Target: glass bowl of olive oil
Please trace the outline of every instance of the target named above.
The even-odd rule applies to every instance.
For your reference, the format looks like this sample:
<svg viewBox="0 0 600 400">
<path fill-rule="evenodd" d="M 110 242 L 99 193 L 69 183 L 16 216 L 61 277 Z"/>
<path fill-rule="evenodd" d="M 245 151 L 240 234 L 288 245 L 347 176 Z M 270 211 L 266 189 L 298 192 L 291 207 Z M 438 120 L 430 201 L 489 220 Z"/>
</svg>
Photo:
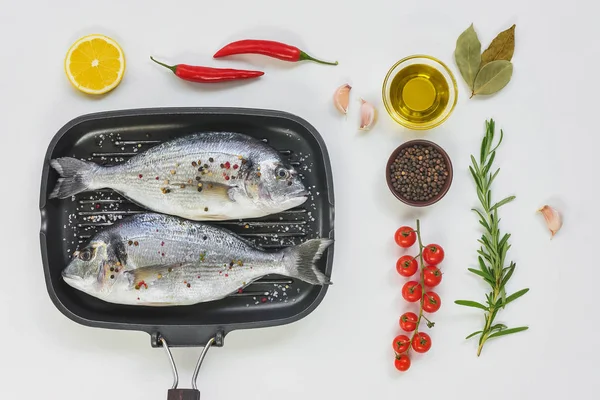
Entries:
<svg viewBox="0 0 600 400">
<path fill-rule="evenodd" d="M 457 102 L 457 86 L 456 81 L 452 73 L 446 65 L 434 57 L 423 55 L 413 55 L 398 61 L 388 72 L 384 81 L 382 93 L 384 105 L 390 116 L 398 123 L 410 129 L 421 130 L 434 128 L 444 122 L 452 112 Z"/>
</svg>

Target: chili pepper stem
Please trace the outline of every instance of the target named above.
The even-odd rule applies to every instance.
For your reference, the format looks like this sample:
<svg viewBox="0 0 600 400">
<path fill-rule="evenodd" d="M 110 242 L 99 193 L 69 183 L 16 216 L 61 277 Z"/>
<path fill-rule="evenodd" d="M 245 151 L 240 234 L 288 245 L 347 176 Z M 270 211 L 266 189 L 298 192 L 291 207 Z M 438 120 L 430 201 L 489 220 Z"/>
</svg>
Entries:
<svg viewBox="0 0 600 400">
<path fill-rule="evenodd" d="M 158 61 L 151 56 L 150 55 L 150 59 L 156 63 L 164 67 L 169 69 L 174 73 L 176 73 L 177 66 L 173 65 L 173 66 L 168 65 Z"/>
<path fill-rule="evenodd" d="M 318 59 L 315 58 L 309 55 L 303 51 L 300 51 L 300 55 L 299 60 L 301 61 L 305 60 L 312 61 L 322 64 L 329 65 L 338 65 L 338 61 L 332 62 L 325 61 Z"/>
</svg>

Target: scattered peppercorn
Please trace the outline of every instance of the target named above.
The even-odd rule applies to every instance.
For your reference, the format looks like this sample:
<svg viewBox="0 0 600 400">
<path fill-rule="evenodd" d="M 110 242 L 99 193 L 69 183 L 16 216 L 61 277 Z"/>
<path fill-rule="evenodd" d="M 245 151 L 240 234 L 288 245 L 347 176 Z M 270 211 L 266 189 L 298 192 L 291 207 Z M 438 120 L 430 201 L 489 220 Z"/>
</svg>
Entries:
<svg viewBox="0 0 600 400">
<path fill-rule="evenodd" d="M 192 161 L 192 163 L 191 163 L 193 167 L 196 167 L 198 164 L 197 165 L 196 161 Z"/>
<path fill-rule="evenodd" d="M 170 193 L 170 189 L 166 188 L 162 187 L 164 188 L 161 188 L 161 192 L 164 194 Z"/>
<path fill-rule="evenodd" d="M 139 242 L 138 241 L 134 241 L 133 245 L 134 243 L 134 246 L 138 246 L 139 244 Z"/>
<path fill-rule="evenodd" d="M 130 247 L 133 243 L 133 241 L 129 240 L 128 243 L 128 244 Z"/>
<path fill-rule="evenodd" d="M 204 210 L 206 212 L 208 212 L 208 207 L 205 207 Z"/>
<path fill-rule="evenodd" d="M 448 175 L 448 168 L 443 157 L 433 146 L 423 145 L 414 145 L 401 150 L 391 166 L 389 171 L 392 185 L 396 192 L 409 201 L 422 202 L 428 201 L 440 194 L 446 182 Z"/>
<path fill-rule="evenodd" d="M 197 191 L 200 192 L 202 192 L 203 189 L 200 183 L 198 187 L 197 186 Z"/>
<path fill-rule="evenodd" d="M 210 157 L 209 160 L 209 162 L 212 162 L 210 163 L 214 162 L 214 158 Z"/>
</svg>

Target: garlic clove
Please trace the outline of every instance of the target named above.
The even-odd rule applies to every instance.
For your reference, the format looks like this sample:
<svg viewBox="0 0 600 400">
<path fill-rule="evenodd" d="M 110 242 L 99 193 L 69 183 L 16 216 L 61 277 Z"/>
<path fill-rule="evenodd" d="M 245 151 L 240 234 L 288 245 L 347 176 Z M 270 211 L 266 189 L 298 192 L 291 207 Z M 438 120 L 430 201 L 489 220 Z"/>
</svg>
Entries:
<svg viewBox="0 0 600 400">
<path fill-rule="evenodd" d="M 562 218 L 558 211 L 551 207 L 546 205 L 538 210 L 543 215 L 546 222 L 547 226 L 551 233 L 551 238 L 561 229 L 562 225 Z"/>
<path fill-rule="evenodd" d="M 361 123 L 359 129 L 364 130 L 369 130 L 375 122 L 377 114 L 375 107 L 370 103 L 361 98 Z"/>
<path fill-rule="evenodd" d="M 347 114 L 349 103 L 349 94 L 352 87 L 348 84 L 345 84 L 336 89 L 333 99 L 335 108 L 343 114 Z"/>
</svg>

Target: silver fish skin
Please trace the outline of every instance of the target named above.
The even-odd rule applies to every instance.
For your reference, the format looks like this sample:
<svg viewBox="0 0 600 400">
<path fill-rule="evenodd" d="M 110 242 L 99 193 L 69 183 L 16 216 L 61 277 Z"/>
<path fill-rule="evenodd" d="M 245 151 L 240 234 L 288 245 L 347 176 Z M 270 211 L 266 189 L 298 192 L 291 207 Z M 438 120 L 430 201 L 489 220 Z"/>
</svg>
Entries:
<svg viewBox="0 0 600 400">
<path fill-rule="evenodd" d="M 296 278 L 314 285 L 330 284 L 329 278 L 316 268 L 315 263 L 333 241 L 328 239 L 314 239 L 278 252 L 269 252 L 226 230 L 199 222 L 194 222 L 159 214 L 147 213 L 130 217 L 97 234 L 86 247 L 75 253 L 72 262 L 61 272 L 65 282 L 76 289 L 110 303 L 130 305 L 161 306 L 189 305 L 221 299 L 269 273 Z"/>
<path fill-rule="evenodd" d="M 224 220 L 260 217 L 280 212 L 303 204 L 307 199 L 308 193 L 296 170 L 285 163 L 278 152 L 263 142 L 243 134 L 223 132 L 206 132 L 193 134 L 163 143 L 133 157 L 121 165 L 106 167 L 69 157 L 50 160 L 50 164 L 61 176 L 49 198 L 67 198 L 78 193 L 105 188 L 109 188 L 149 210 L 193 220 Z"/>
</svg>

